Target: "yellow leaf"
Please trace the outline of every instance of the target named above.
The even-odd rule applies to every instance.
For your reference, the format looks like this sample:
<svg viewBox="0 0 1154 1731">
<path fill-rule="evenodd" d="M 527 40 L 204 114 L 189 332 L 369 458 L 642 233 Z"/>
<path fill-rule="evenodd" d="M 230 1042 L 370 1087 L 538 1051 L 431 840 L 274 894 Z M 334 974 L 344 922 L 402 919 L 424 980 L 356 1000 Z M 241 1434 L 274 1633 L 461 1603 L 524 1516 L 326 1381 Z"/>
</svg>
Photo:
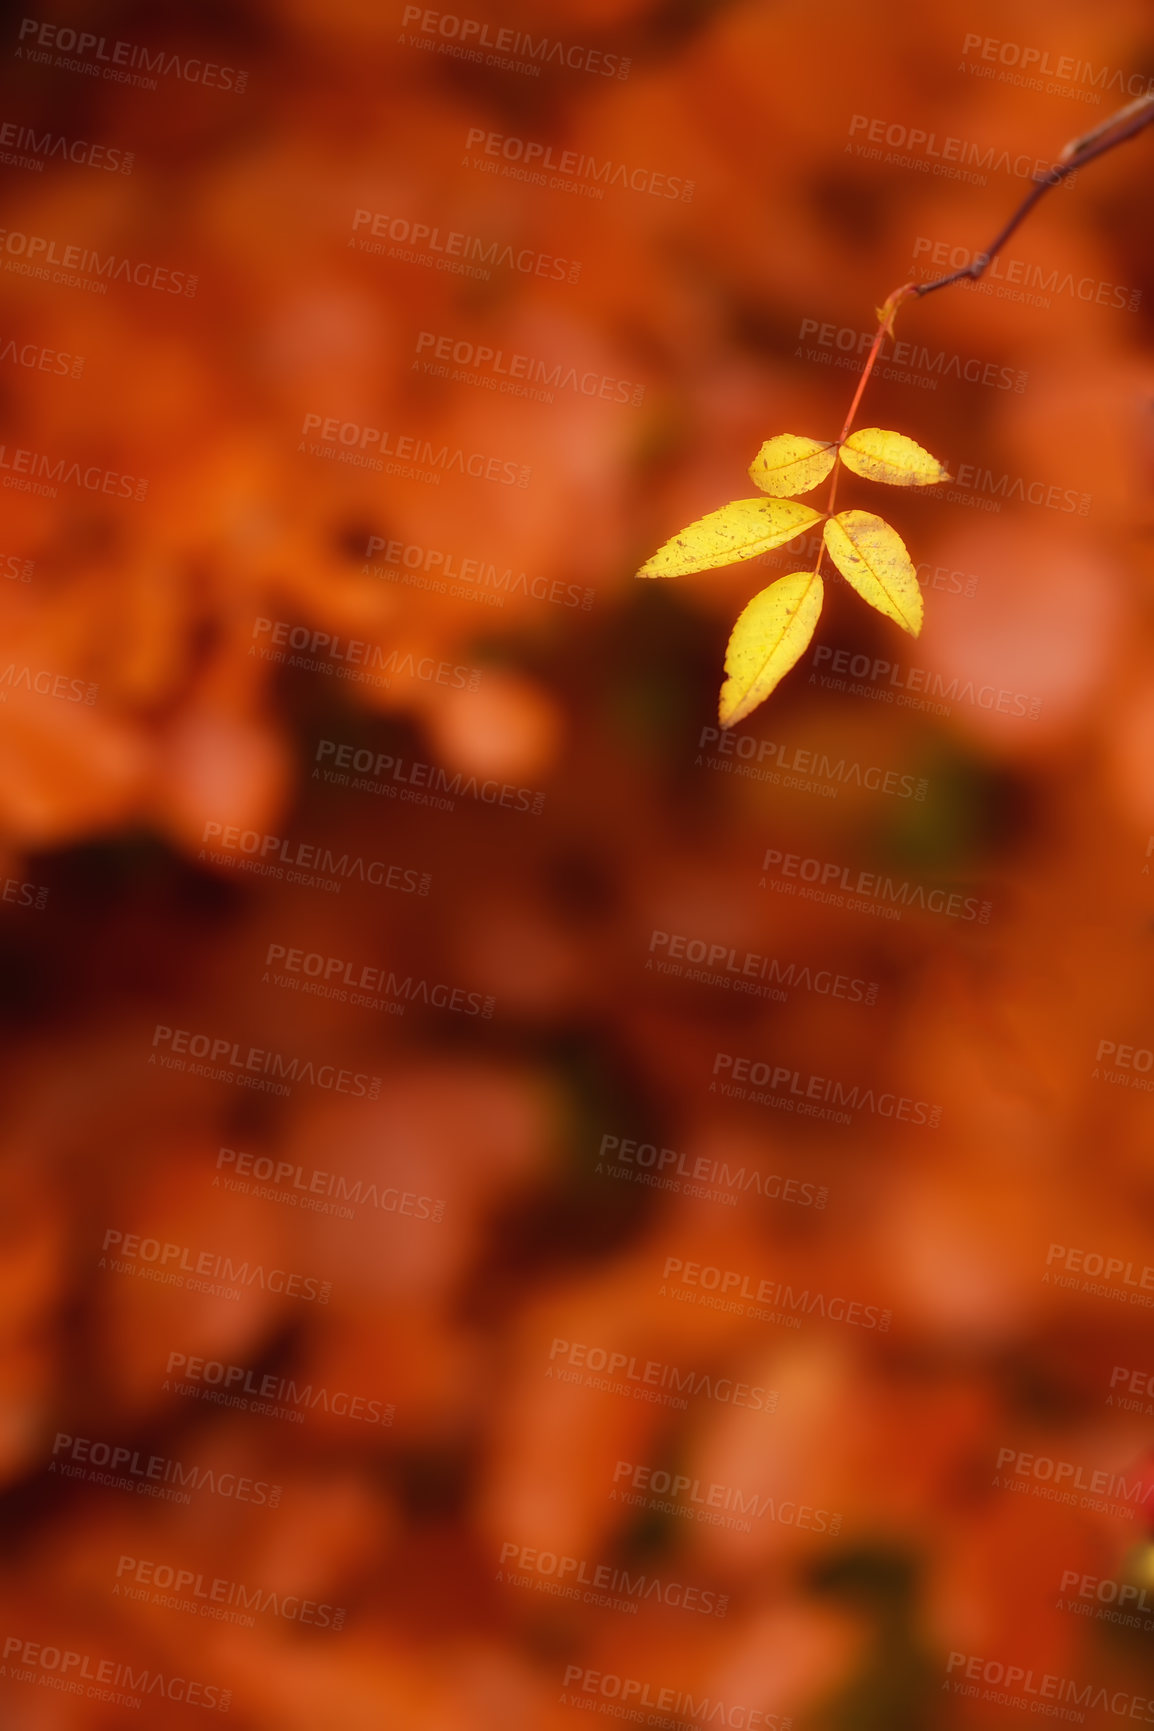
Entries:
<svg viewBox="0 0 1154 1731">
<path fill-rule="evenodd" d="M 815 571 L 786 575 L 755 596 L 739 616 L 729 640 L 725 661 L 726 680 L 720 692 L 719 716 L 722 727 L 730 727 L 754 710 L 772 691 L 803 654 L 812 637 L 822 607 L 823 583 Z"/>
<path fill-rule="evenodd" d="M 805 505 L 790 500 L 760 499 L 739 500 L 698 520 L 663 545 L 637 573 L 642 577 L 674 577 L 751 558 L 784 544 L 820 520 L 820 513 Z"/>
<path fill-rule="evenodd" d="M 877 428 L 856 431 L 842 444 L 840 453 L 843 464 L 855 474 L 871 480 L 901 486 L 918 487 L 936 484 L 951 479 L 945 468 L 916 442 L 902 434 Z"/>
<path fill-rule="evenodd" d="M 832 441 L 822 442 L 800 435 L 783 434 L 773 437 L 764 443 L 749 469 L 750 479 L 767 494 L 780 497 L 790 497 L 810 491 L 821 483 L 832 471 L 837 455 L 836 444 Z"/>
<path fill-rule="evenodd" d="M 826 522 L 824 536 L 829 555 L 843 576 L 869 604 L 915 637 L 921 632 L 924 602 L 914 566 L 899 534 L 878 515 L 853 509 L 839 514 Z"/>
</svg>

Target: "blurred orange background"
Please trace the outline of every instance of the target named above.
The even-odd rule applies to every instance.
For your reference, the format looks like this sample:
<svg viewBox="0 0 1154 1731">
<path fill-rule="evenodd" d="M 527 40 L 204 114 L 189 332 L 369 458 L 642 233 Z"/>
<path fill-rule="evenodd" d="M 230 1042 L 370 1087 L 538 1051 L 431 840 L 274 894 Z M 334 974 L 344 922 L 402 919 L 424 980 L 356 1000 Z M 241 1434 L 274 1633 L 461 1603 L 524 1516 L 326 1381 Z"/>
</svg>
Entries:
<svg viewBox="0 0 1154 1731">
<path fill-rule="evenodd" d="M 586 1711 L 639 1724 L 865 1728 L 1154 1721 L 1152 992 L 1154 749 L 1150 133 L 1050 193 L 985 281 L 905 306 L 858 422 L 906 431 L 951 467 L 950 488 L 884 502 L 918 561 L 928 618 L 913 645 L 836 583 L 812 650 L 765 707 L 722 739 L 715 706 L 730 623 L 792 553 L 662 584 L 635 582 L 638 564 L 691 519 L 751 491 L 746 466 L 772 432 L 837 435 L 883 297 L 980 251 L 1061 146 L 1152 85 L 1154 33 L 1143 5 L 584 4 L 454 11 L 340 0 L 155 8 L 74 4 L 3 25 L 0 661 L 4 994 L 2 1722 L 16 1730 L 190 1725 L 218 1712 L 243 1731 L 564 1731 Z M 849 476 L 843 502 L 886 508 Z"/>
</svg>

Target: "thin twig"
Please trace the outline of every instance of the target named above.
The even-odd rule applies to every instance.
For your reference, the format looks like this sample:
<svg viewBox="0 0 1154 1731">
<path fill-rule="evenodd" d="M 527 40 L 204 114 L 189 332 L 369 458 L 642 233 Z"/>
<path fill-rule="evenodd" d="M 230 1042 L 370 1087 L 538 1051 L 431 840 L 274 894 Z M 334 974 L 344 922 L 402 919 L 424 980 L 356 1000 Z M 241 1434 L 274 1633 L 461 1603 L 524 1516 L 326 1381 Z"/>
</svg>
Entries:
<svg viewBox="0 0 1154 1731">
<path fill-rule="evenodd" d="M 926 284 L 907 285 L 910 293 L 920 298 L 965 278 L 978 279 L 1001 249 L 1045 194 L 1075 171 L 1131 138 L 1154 121 L 1154 95 L 1147 95 L 1126 106 L 1097 128 L 1066 146 L 1060 161 L 1043 174 L 1039 175 L 1033 188 L 988 249 L 978 254 L 970 265 Z"/>
<path fill-rule="evenodd" d="M 1034 186 L 986 252 L 977 254 L 970 265 L 926 284 L 906 283 L 892 293 L 878 313 L 879 323 L 837 443 L 839 447 L 846 441 L 886 336 L 893 336 L 896 312 L 905 299 L 919 298 L 967 278 L 977 280 L 1044 195 L 1074 172 L 1129 139 L 1154 122 L 1154 94 L 1148 94 L 1125 106 L 1090 132 L 1066 144 L 1060 161 L 1036 177 Z M 834 510 L 841 464 L 834 466 L 824 516 L 831 517 Z M 824 535 L 819 547 L 812 578 L 820 578 L 825 549 Z"/>
<path fill-rule="evenodd" d="M 1148 94 L 1125 106 L 1094 129 L 1064 146 L 1061 160 L 1039 176 L 1029 193 L 985 253 L 978 253 L 969 265 L 923 285 L 909 282 L 894 290 L 878 313 L 879 325 L 841 437 L 843 442 L 877 360 L 883 336 L 894 336 L 894 319 L 899 308 L 906 299 L 919 298 L 964 279 L 977 280 L 1039 201 L 1052 188 L 1074 172 L 1133 137 L 1154 121 L 1154 94 Z"/>
</svg>

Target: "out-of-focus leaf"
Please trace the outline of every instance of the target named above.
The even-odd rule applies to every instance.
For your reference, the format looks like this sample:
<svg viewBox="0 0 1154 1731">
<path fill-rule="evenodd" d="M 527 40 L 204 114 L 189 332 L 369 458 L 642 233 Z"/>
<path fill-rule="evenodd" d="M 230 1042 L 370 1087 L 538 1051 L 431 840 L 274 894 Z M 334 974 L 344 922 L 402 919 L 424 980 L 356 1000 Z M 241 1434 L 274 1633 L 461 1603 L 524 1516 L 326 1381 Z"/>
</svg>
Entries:
<svg viewBox="0 0 1154 1731">
<path fill-rule="evenodd" d="M 900 536 L 889 524 L 874 514 L 858 510 L 843 512 L 825 522 L 825 544 L 837 569 L 869 604 L 915 637 L 920 633 L 923 616 L 923 600 L 914 565 Z"/>
<path fill-rule="evenodd" d="M 834 441 L 818 441 L 801 435 L 780 434 L 764 442 L 748 473 L 754 483 L 766 493 L 778 497 L 791 497 L 810 491 L 831 473 L 837 456 L 837 447 Z"/>
<path fill-rule="evenodd" d="M 745 560 L 785 544 L 820 520 L 820 513 L 806 505 L 783 499 L 751 499 L 736 501 L 691 524 L 659 549 L 638 572 L 640 577 L 673 577 Z"/>
<path fill-rule="evenodd" d="M 815 571 L 785 575 L 754 597 L 739 616 L 730 638 L 725 659 L 726 680 L 720 692 L 719 715 L 722 727 L 728 727 L 744 718 L 768 696 L 804 652 L 813 635 L 823 602 L 823 582 Z"/>
<path fill-rule="evenodd" d="M 916 487 L 933 485 L 951 479 L 945 467 L 913 440 L 902 434 L 877 428 L 866 428 L 851 434 L 840 448 L 841 462 L 852 472 L 864 478 L 897 486 Z"/>
</svg>

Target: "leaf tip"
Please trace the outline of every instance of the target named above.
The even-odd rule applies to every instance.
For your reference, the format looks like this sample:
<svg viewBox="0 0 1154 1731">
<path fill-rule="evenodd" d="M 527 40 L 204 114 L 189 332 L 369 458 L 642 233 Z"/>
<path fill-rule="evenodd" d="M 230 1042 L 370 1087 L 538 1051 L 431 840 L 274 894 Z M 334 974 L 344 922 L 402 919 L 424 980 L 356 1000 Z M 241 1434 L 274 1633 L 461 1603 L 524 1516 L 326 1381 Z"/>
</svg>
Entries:
<svg viewBox="0 0 1154 1731">
<path fill-rule="evenodd" d="M 719 694 L 718 709 L 718 718 L 721 729 L 727 731 L 741 719 L 744 713 L 741 708 L 740 702 L 727 696 L 727 691 L 731 682 L 727 680 L 723 685 Z"/>
<path fill-rule="evenodd" d="M 636 571 L 635 578 L 644 579 L 657 579 L 668 578 L 676 573 L 669 571 L 668 551 L 672 543 L 668 543 L 654 554 Z"/>
<path fill-rule="evenodd" d="M 908 613 L 904 610 L 891 614 L 895 621 L 907 634 L 916 639 L 920 636 L 924 622 L 924 605 L 911 606 Z M 918 601 L 922 599 L 919 594 Z"/>
</svg>

